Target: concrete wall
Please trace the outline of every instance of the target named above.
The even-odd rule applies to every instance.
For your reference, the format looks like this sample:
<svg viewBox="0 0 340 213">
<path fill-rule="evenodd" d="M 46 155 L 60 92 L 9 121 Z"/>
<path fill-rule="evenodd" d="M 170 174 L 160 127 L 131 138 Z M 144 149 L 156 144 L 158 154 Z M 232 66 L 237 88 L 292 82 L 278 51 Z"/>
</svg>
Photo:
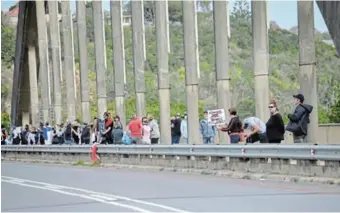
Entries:
<svg viewBox="0 0 340 213">
<path fill-rule="evenodd" d="M 166 155 L 136 154 L 102 153 L 105 148 L 103 149 L 99 149 L 99 155 L 103 164 L 111 164 L 137 166 L 146 166 L 168 168 L 173 168 L 174 170 L 189 169 L 199 169 L 205 171 L 206 173 L 231 172 L 229 173 L 239 172 L 251 174 L 261 174 L 259 175 L 274 174 L 296 176 L 307 177 L 340 178 L 340 162 L 334 161 L 299 160 L 291 159 L 258 158 L 246 159 L 248 158 L 226 157 L 194 156 L 187 155 L 180 156 Z M 60 152 L 52 151 L 47 152 L 27 151 L 6 151 L 2 150 L 2 156 L 7 160 L 19 160 L 42 161 L 65 162 L 75 162 L 79 161 L 90 162 L 91 157 L 89 153 Z"/>
<path fill-rule="evenodd" d="M 323 124 L 319 125 L 319 127 L 317 141 L 318 144 L 340 144 L 340 124 L 336 123 L 334 124 Z M 293 142 L 293 137 L 291 133 L 287 132 L 286 131 L 285 138 L 285 142 L 283 143 L 292 144 Z"/>
</svg>

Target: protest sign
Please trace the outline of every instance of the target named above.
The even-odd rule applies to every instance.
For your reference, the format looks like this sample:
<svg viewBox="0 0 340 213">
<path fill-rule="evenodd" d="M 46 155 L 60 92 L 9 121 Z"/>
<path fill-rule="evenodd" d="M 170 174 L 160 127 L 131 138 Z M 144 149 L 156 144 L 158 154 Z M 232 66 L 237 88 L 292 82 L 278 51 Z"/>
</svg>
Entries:
<svg viewBox="0 0 340 213">
<path fill-rule="evenodd" d="M 210 125 L 214 125 L 221 124 L 225 123 L 226 118 L 224 109 L 217 109 L 215 110 L 208 110 L 208 122 Z"/>
</svg>

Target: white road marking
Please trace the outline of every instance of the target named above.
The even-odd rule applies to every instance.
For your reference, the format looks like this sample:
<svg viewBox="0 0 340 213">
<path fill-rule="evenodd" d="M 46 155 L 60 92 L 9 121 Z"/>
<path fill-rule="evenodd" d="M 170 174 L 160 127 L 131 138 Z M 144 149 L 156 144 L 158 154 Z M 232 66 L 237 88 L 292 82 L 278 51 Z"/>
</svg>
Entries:
<svg viewBox="0 0 340 213">
<path fill-rule="evenodd" d="M 79 194 L 67 192 L 55 189 L 51 189 L 51 186 L 55 187 L 59 187 L 64 189 L 75 190 L 86 193 L 87 194 L 106 197 L 106 198 L 110 198 L 122 200 L 131 202 L 159 208 L 170 211 L 186 213 L 190 213 L 190 212 L 164 205 L 160 204 L 153 203 L 145 201 L 137 200 L 125 197 L 114 195 L 104 193 L 96 192 L 89 190 L 60 185 L 47 183 L 43 182 L 29 180 L 25 179 L 21 179 L 13 177 L 6 176 L 2 176 L 2 178 L 4 182 L 8 182 L 20 185 L 22 183 L 10 182 L 14 180 L 19 180 L 28 183 L 23 185 L 28 185 L 29 183 L 34 184 L 41 184 L 44 186 L 38 186 L 30 185 L 27 187 L 39 188 L 47 190 L 54 191 L 60 193 L 69 193 L 70 195 L 74 194 L 74 196 L 77 196 L 81 194 Z M 127 206 L 132 208 L 135 208 L 140 209 L 135 211 L 145 212 L 150 212 L 146 210 L 136 207 L 123 204 L 116 203 L 114 202 L 92 197 L 91 196 L 81 195 L 86 197 L 86 199 L 99 200 L 101 200 L 99 202 L 115 205 L 115 204 Z M 7 178 L 10 180 L 4 180 L 3 178 Z M 50 188 L 44 188 L 48 186 Z"/>
<path fill-rule="evenodd" d="M 79 197 L 91 200 L 95 200 L 95 201 L 107 204 L 116 206 L 133 210 L 138 212 L 149 213 L 153 213 L 149 211 L 148 211 L 144 209 L 129 205 L 117 203 L 112 201 L 108 201 L 103 199 L 95 198 L 93 197 L 80 194 L 68 192 L 56 189 L 49 188 L 38 186 L 36 186 L 24 183 L 19 183 L 15 181 L 3 180 L 1 181 L 5 182 L 10 183 L 22 186 L 40 189 L 44 190 L 51 191 L 62 194 Z"/>
<path fill-rule="evenodd" d="M 94 197 L 96 197 L 97 198 L 106 200 L 111 201 L 117 201 L 118 199 L 111 197 L 113 198 L 105 196 L 98 194 L 93 194 L 89 196 Z"/>
</svg>

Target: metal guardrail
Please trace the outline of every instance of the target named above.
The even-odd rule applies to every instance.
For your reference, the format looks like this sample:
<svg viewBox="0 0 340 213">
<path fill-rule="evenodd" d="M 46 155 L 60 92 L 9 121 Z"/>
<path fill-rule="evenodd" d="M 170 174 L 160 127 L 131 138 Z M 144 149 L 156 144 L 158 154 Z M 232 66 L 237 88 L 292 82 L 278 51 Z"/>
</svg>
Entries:
<svg viewBox="0 0 340 213">
<path fill-rule="evenodd" d="M 155 155 L 178 156 L 195 156 L 226 157 L 264 158 L 293 159 L 318 160 L 340 161 L 340 145 L 269 145 L 261 144 L 249 145 L 98 145 L 98 154 L 118 154 L 141 155 Z M 64 145 L 60 146 L 56 145 L 36 145 L 32 146 L 18 145 L 6 145 L 1 147 L 1 152 L 26 152 L 49 153 L 90 153 L 91 147 L 90 145 Z"/>
</svg>

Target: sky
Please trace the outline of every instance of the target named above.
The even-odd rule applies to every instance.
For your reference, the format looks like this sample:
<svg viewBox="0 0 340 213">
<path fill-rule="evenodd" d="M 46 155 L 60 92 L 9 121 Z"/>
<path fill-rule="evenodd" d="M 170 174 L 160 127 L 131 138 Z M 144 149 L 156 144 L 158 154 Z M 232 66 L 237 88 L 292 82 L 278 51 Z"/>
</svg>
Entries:
<svg viewBox="0 0 340 213">
<path fill-rule="evenodd" d="M 268 5 L 269 19 L 275 21 L 282 28 L 288 29 L 294 26 L 297 26 L 297 0 L 278 1 L 280 0 L 269 0 Z M 323 18 L 318 7 L 314 0 L 314 14 L 315 28 L 322 32 L 328 32 L 327 26 L 326 26 Z M 16 3 L 18 1 L 7 1 L 1 0 L 1 10 L 7 11 L 9 7 Z M 110 2 L 105 0 L 103 4 L 105 9 L 105 10 L 109 10 L 109 6 Z M 229 10 L 232 10 L 235 0 L 230 0 Z M 75 1 L 71 1 L 72 3 L 72 10 L 75 11 Z"/>
</svg>

